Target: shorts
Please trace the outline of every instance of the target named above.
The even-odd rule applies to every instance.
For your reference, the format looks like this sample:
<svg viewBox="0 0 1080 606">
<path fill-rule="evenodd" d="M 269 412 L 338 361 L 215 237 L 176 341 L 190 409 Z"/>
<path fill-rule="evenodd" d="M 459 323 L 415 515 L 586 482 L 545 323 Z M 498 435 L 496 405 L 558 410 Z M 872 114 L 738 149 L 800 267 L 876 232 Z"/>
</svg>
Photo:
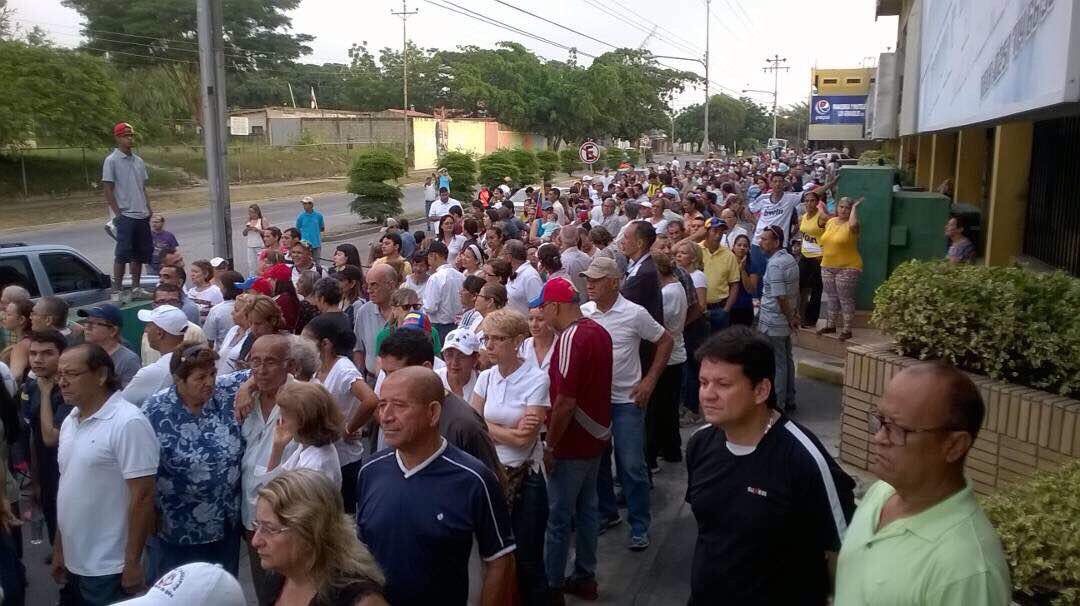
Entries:
<svg viewBox="0 0 1080 606">
<path fill-rule="evenodd" d="M 135 263 L 150 264 L 153 252 L 153 241 L 150 228 L 149 218 L 137 219 L 121 215 L 115 218 L 116 233 L 115 262 L 120 263 Z"/>
</svg>

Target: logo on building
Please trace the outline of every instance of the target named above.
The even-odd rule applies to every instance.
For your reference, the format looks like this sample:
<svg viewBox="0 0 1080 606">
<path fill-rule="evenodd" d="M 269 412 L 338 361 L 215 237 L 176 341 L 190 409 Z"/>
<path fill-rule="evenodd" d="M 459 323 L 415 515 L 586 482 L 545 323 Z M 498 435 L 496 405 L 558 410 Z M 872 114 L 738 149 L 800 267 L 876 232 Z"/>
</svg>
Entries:
<svg viewBox="0 0 1080 606">
<path fill-rule="evenodd" d="M 826 99 L 819 99 L 815 104 L 814 108 L 816 113 L 820 115 L 825 115 L 829 114 L 831 107 L 830 102 Z"/>
</svg>

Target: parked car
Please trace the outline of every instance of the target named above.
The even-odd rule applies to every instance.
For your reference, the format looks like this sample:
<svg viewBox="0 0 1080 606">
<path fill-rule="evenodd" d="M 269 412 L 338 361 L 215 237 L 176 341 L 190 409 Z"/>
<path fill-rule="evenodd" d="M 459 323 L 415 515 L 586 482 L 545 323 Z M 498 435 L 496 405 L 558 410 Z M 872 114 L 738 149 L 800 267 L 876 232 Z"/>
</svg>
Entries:
<svg viewBox="0 0 1080 606">
<path fill-rule="evenodd" d="M 72 308 L 93 304 L 108 300 L 112 284 L 112 277 L 99 269 L 76 249 L 62 245 L 26 245 L 22 243 L 0 243 L 0 288 L 12 284 L 18 284 L 27 289 L 33 298 L 55 295 L 65 299 Z M 157 284 L 158 277 L 153 275 L 143 275 L 140 280 L 140 287 L 151 291 Z M 130 277 L 126 277 L 124 286 L 130 286 Z"/>
</svg>

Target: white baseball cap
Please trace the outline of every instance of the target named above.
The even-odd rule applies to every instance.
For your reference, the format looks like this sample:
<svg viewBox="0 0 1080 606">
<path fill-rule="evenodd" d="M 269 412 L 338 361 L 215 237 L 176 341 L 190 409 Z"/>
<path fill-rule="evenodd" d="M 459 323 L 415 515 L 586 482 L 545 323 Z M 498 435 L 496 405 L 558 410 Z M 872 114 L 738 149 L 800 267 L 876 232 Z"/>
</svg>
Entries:
<svg viewBox="0 0 1080 606">
<path fill-rule="evenodd" d="M 582 176 L 582 181 L 590 181 L 594 178 L 590 175 L 586 175 Z"/>
<path fill-rule="evenodd" d="M 479 338 L 475 332 L 469 329 L 463 329 L 459 328 L 453 330 L 448 333 L 443 343 L 442 352 L 445 352 L 450 349 L 455 349 L 466 355 L 471 355 L 480 350 L 480 343 Z"/>
<path fill-rule="evenodd" d="M 186 329 L 188 324 L 187 317 L 180 309 L 170 305 L 163 305 L 155 308 L 139 310 L 137 316 L 140 321 L 154 324 L 166 332 L 173 335 L 178 336 L 182 335 Z"/>
<path fill-rule="evenodd" d="M 649 201 L 644 201 L 640 202 L 637 204 L 641 207 L 649 208 L 653 208 L 653 204 Z"/>
<path fill-rule="evenodd" d="M 184 565 L 174 569 L 164 575 L 142 596 L 118 603 L 130 606 L 246 606 L 246 601 L 239 582 L 219 565 L 198 562 Z"/>
<path fill-rule="evenodd" d="M 219 257 L 215 257 L 209 260 L 212 267 L 216 268 L 220 267 L 226 263 L 225 259 Z"/>
</svg>

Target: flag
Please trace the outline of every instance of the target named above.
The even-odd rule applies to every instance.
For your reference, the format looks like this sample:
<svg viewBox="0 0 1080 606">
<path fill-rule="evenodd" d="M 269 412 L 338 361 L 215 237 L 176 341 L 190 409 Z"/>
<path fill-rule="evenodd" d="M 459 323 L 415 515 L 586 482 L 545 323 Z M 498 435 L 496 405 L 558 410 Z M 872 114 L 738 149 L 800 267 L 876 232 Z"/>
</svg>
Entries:
<svg viewBox="0 0 1080 606">
<path fill-rule="evenodd" d="M 313 86 L 312 85 L 311 89 L 310 98 L 310 105 L 312 109 L 318 109 L 318 105 Z"/>
</svg>

